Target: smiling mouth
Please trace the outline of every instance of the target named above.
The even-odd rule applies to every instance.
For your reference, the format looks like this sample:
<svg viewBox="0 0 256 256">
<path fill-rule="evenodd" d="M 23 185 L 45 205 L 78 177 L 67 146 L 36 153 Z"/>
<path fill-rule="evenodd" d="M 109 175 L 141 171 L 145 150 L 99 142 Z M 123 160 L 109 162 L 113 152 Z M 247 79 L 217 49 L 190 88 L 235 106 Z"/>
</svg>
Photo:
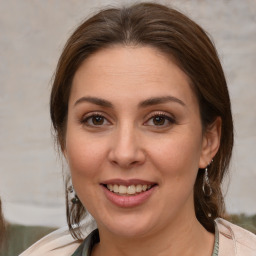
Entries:
<svg viewBox="0 0 256 256">
<path fill-rule="evenodd" d="M 123 196 L 134 196 L 140 194 L 149 190 L 157 184 L 155 184 L 148 185 L 144 184 L 130 185 L 128 186 L 116 184 L 103 184 L 108 190 L 116 194 Z"/>
</svg>

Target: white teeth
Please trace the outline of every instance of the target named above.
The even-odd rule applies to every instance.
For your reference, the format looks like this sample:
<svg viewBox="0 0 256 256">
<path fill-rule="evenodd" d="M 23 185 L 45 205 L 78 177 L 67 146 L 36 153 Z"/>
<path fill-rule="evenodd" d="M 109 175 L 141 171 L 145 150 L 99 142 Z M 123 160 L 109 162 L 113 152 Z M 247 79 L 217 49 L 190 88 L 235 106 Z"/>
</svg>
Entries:
<svg viewBox="0 0 256 256">
<path fill-rule="evenodd" d="M 131 185 L 127 186 L 114 184 L 107 184 L 107 188 L 112 192 L 116 193 L 121 194 L 136 195 L 134 194 L 144 192 L 152 187 L 152 185 L 140 185 L 142 184 L 135 185 Z"/>
<path fill-rule="evenodd" d="M 109 184 L 108 183 L 107 188 L 111 191 L 113 191 L 113 185 Z"/>
<path fill-rule="evenodd" d="M 127 192 L 127 187 L 122 185 L 119 186 L 119 191 L 117 191 L 121 194 L 126 194 Z"/>
<path fill-rule="evenodd" d="M 116 193 L 119 193 L 119 186 L 115 184 L 113 187 L 113 191 Z"/>
<path fill-rule="evenodd" d="M 129 187 L 128 185 L 127 192 L 129 194 L 135 194 L 136 192 L 136 190 L 135 185 L 130 185 Z"/>
<path fill-rule="evenodd" d="M 136 192 L 138 193 L 142 192 L 142 185 L 136 185 Z"/>
</svg>

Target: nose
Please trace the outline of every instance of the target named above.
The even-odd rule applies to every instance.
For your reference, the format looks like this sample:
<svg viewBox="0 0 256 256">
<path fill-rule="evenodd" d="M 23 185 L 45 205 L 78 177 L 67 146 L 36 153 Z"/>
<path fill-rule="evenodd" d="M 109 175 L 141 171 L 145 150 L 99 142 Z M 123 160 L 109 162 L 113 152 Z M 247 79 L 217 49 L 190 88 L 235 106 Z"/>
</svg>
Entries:
<svg viewBox="0 0 256 256">
<path fill-rule="evenodd" d="M 114 165 L 118 166 L 123 169 L 130 169 L 136 166 L 141 165 L 145 162 L 146 156 L 145 152 L 143 149 L 140 133 L 132 126 L 125 125 L 115 131 L 113 138 L 112 136 L 111 148 L 108 156 L 110 162 Z"/>
</svg>

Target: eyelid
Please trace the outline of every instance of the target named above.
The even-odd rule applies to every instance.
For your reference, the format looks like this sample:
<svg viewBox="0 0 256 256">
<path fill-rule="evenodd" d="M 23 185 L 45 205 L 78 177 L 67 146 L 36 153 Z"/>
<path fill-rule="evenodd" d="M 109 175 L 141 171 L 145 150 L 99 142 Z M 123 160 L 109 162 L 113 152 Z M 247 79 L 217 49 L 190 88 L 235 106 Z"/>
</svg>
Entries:
<svg viewBox="0 0 256 256">
<path fill-rule="evenodd" d="M 80 121 L 80 123 L 84 124 L 85 126 L 86 124 L 86 122 L 91 118 L 95 116 L 99 116 L 105 119 L 108 123 L 109 124 L 111 124 L 111 122 L 108 117 L 105 116 L 107 115 L 101 112 L 96 111 L 92 111 L 92 112 L 87 113 L 84 115 L 82 117 Z M 89 124 L 86 126 L 91 126 L 93 125 L 89 125 Z M 102 126 L 104 125 L 100 125 L 98 126 Z M 96 125 L 95 126 L 96 128 Z"/>
<path fill-rule="evenodd" d="M 174 121 L 175 121 L 175 117 L 169 113 L 168 113 L 164 111 L 153 111 L 155 112 L 151 112 L 148 116 L 147 114 L 146 120 L 147 120 L 151 118 L 156 116 L 160 116 L 167 117 L 173 120 Z"/>
<path fill-rule="evenodd" d="M 93 112 L 89 112 L 84 115 L 83 115 L 81 119 L 84 120 L 90 117 L 96 116 L 100 116 L 105 117 L 103 113 L 102 115 L 102 112 L 92 111 Z"/>
<path fill-rule="evenodd" d="M 146 121 L 144 123 L 145 126 L 147 122 L 148 122 L 153 118 L 157 116 L 161 116 L 165 118 L 172 124 L 176 123 L 176 120 L 174 116 L 169 113 L 162 111 L 157 111 L 153 112 L 148 115 L 147 114 Z M 167 126 L 168 125 L 165 125 L 157 127 L 159 128 L 163 127 L 162 128 Z M 149 124 L 148 126 L 150 126 Z"/>
</svg>

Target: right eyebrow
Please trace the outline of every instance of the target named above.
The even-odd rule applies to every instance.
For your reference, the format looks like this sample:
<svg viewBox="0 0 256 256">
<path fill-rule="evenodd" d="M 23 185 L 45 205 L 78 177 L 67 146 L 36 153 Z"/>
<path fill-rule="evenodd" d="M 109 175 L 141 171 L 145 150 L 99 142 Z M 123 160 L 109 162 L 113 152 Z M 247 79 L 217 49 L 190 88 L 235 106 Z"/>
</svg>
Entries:
<svg viewBox="0 0 256 256">
<path fill-rule="evenodd" d="M 84 103 L 82 102 L 87 102 L 92 103 L 96 105 L 104 107 L 113 108 L 113 104 L 110 102 L 106 100 L 96 97 L 83 97 L 79 99 L 75 102 L 74 107 L 79 104 Z"/>
<path fill-rule="evenodd" d="M 147 99 L 143 101 L 139 104 L 139 107 L 147 107 L 149 106 L 161 104 L 169 102 L 174 102 L 180 104 L 180 105 L 185 107 L 186 105 L 183 101 L 173 96 L 164 96 L 162 97 L 155 97 Z"/>
</svg>

